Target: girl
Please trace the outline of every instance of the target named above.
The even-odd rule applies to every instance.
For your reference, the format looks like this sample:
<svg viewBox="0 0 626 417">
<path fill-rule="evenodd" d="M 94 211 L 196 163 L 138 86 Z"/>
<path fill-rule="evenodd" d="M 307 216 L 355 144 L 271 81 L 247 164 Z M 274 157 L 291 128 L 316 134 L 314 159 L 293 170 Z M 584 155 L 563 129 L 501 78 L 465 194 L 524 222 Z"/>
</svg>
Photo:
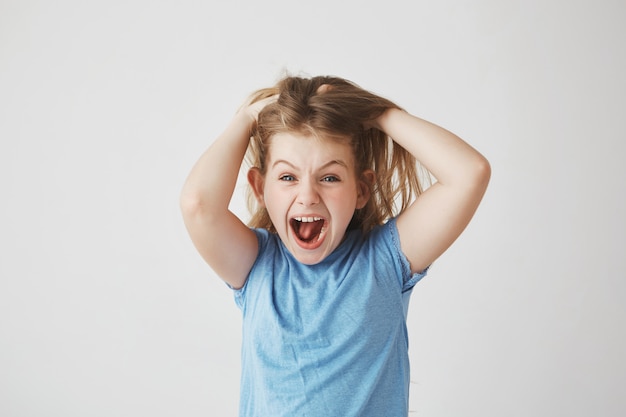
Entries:
<svg viewBox="0 0 626 417">
<path fill-rule="evenodd" d="M 181 205 L 187 229 L 197 249 L 213 270 L 234 290 L 236 302 L 243 312 L 243 335 L 240 416 L 400 417 L 408 414 L 409 365 L 406 320 L 409 297 L 414 285 L 425 275 L 429 265 L 448 248 L 468 224 L 486 189 L 491 170 L 485 158 L 453 133 L 407 113 L 393 103 L 338 77 L 286 77 L 274 87 L 257 91 L 194 166 L 182 191 Z M 252 221 L 247 226 L 228 209 L 246 150 L 252 166 L 247 175 L 251 192 Z M 422 193 L 416 160 L 437 179 Z"/>
</svg>

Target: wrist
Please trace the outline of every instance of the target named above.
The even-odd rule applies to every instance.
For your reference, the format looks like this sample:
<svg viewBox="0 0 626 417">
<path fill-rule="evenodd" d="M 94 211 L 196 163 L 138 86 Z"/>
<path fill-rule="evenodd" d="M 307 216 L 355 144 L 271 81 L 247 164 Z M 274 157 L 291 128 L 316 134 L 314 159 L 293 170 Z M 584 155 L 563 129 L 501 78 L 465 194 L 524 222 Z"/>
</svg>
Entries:
<svg viewBox="0 0 626 417">
<path fill-rule="evenodd" d="M 374 127 L 384 132 L 387 132 L 387 129 L 390 123 L 390 119 L 392 119 L 397 112 L 401 112 L 402 110 L 395 108 L 388 108 L 379 116 L 374 120 Z"/>
<path fill-rule="evenodd" d="M 231 122 L 241 128 L 246 129 L 246 131 L 251 132 L 253 127 L 256 122 L 256 117 L 249 112 L 247 108 L 242 108 L 235 114 Z"/>
</svg>

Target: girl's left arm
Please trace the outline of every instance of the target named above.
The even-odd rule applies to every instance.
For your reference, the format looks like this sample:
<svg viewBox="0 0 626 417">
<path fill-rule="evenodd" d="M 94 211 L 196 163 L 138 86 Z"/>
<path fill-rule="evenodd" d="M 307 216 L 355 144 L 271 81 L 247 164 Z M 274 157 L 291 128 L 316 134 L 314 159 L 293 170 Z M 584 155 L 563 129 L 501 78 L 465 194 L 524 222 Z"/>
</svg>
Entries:
<svg viewBox="0 0 626 417">
<path fill-rule="evenodd" d="M 488 161 L 477 151 L 457 136 L 441 127 L 397 109 L 392 108 L 386 111 L 376 121 L 376 126 L 413 155 L 427 169 L 434 175 L 437 181 L 424 192 L 402 213 L 398 216 L 397 225 L 402 250 L 409 260 L 413 272 L 422 271 L 439 257 L 459 236 L 472 218 L 484 194 L 490 178 L 491 170 Z"/>
</svg>

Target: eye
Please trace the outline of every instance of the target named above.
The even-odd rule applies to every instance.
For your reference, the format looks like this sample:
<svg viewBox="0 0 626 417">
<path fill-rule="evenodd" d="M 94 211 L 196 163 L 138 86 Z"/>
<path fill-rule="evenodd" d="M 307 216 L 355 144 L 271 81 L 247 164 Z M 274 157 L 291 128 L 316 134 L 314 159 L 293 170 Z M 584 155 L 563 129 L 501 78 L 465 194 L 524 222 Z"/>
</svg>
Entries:
<svg viewBox="0 0 626 417">
<path fill-rule="evenodd" d="M 339 178 L 333 175 L 329 175 L 322 178 L 322 182 L 339 182 L 340 180 Z"/>
<path fill-rule="evenodd" d="M 295 181 L 295 177 L 291 175 L 287 174 L 283 174 L 285 175 L 281 175 L 279 178 L 280 181 L 284 181 L 288 182 Z"/>
</svg>

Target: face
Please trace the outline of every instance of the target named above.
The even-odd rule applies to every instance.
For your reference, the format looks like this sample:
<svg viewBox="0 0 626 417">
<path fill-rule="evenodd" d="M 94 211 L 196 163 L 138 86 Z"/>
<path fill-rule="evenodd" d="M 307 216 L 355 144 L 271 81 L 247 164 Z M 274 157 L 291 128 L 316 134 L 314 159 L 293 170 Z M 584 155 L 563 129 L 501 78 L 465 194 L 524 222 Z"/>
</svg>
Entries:
<svg viewBox="0 0 626 417">
<path fill-rule="evenodd" d="M 280 133 L 271 138 L 266 173 L 263 177 L 257 169 L 250 170 L 249 179 L 259 203 L 265 207 L 280 238 L 296 259 L 305 264 L 317 264 L 342 243 L 347 228 L 356 209 L 363 207 L 369 198 L 369 188 L 365 181 L 357 178 L 354 167 L 354 157 L 349 145 L 291 133 Z"/>
</svg>

